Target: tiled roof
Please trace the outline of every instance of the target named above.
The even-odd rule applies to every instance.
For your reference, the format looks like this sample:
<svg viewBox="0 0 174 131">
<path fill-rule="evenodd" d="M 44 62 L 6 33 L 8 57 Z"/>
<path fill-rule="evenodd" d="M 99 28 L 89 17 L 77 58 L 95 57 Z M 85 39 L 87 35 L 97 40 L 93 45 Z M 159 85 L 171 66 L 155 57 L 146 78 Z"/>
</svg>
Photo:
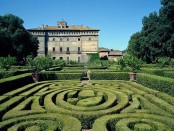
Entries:
<svg viewBox="0 0 174 131">
<path fill-rule="evenodd" d="M 123 55 L 121 51 L 112 51 L 107 55 L 112 56 L 122 56 Z"/>
<path fill-rule="evenodd" d="M 59 28 L 56 26 L 45 26 L 43 29 L 42 27 L 29 29 L 27 30 L 83 30 L 81 31 L 86 30 L 92 30 L 99 31 L 99 29 L 96 29 L 84 26 L 79 26 L 71 25 L 73 26 L 69 26 L 66 28 Z"/>
<path fill-rule="evenodd" d="M 110 50 L 106 48 L 99 48 L 98 51 L 101 52 L 109 52 Z"/>
</svg>

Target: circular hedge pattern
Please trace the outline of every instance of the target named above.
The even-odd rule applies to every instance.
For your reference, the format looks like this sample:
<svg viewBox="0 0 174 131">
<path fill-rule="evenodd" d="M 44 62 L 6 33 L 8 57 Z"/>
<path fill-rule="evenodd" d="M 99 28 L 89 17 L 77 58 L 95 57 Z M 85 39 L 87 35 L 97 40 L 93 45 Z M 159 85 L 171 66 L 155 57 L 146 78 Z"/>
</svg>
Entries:
<svg viewBox="0 0 174 131">
<path fill-rule="evenodd" d="M 83 128 L 93 128 L 94 131 L 111 130 L 156 130 L 161 129 L 174 130 L 174 102 L 173 104 L 174 98 L 173 97 L 163 93 L 147 88 L 135 83 L 126 81 L 91 81 L 88 85 L 84 85 L 80 82 L 74 81 L 44 81 L 42 82 L 34 83 L 23 87 L 19 89 L 9 92 L 0 97 L 0 114 L 1 116 L 0 129 L 19 130 L 67 130 L 68 128 L 75 131 L 80 130 Z"/>
</svg>

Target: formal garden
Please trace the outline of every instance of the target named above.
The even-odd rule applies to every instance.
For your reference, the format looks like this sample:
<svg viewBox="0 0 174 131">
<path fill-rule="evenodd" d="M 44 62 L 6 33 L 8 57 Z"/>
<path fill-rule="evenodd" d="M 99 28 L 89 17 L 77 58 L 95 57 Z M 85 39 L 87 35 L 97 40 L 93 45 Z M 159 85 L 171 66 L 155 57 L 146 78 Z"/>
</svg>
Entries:
<svg viewBox="0 0 174 131">
<path fill-rule="evenodd" d="M 67 63 L 61 60 L 53 60 L 49 57 L 37 57 L 33 59 L 31 57 L 27 57 L 28 64 L 25 66 L 13 66 L 14 58 L 10 58 L 6 61 L 1 58 L 1 72 L 0 87 L 1 91 L 0 102 L 0 130 L 62 130 L 66 131 L 69 130 L 73 131 L 90 130 L 94 131 L 121 130 L 174 130 L 174 70 L 171 63 L 166 62 L 162 68 L 160 64 L 142 64 L 134 58 L 129 56 L 125 59 L 121 59 L 119 62 L 95 60 L 85 63 L 81 63 L 73 62 Z M 131 80 L 130 82 L 129 72 L 136 72 L 136 80 Z M 38 73 L 38 79 L 33 78 L 33 72 Z M 3 60 L 8 68 L 2 66 Z M 90 79 L 82 79 L 87 77 Z"/>
<path fill-rule="evenodd" d="M 11 14 L 0 16 L 0 130 L 3 131 L 64 131 L 152 131 L 174 131 L 174 31 L 174 2 L 171 0 L 161 0 L 162 5 L 158 13 L 154 12 L 143 18 L 141 31 L 134 33 L 130 38 L 127 49 L 124 52 L 123 56 L 119 58 L 117 62 L 99 58 L 99 54 L 89 54 L 89 62 L 79 63 L 75 61 L 53 60 L 52 56 L 48 55 L 42 56 L 38 56 L 39 43 L 37 37 L 31 35 L 23 26 L 24 21 L 20 18 Z"/>
</svg>

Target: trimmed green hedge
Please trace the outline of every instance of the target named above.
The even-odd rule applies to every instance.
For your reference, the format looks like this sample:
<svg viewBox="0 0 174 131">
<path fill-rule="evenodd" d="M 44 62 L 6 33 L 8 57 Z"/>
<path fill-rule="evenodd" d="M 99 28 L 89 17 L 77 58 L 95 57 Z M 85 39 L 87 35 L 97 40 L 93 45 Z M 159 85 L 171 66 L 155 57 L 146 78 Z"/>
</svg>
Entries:
<svg viewBox="0 0 174 131">
<path fill-rule="evenodd" d="M 91 72 L 90 75 L 90 79 L 93 80 L 129 80 L 129 76 L 127 72 Z"/>
<path fill-rule="evenodd" d="M 21 87 L 28 84 L 33 82 L 31 75 L 31 73 L 27 73 L 25 74 L 19 75 L 6 78 L 0 80 L 0 95 L 4 94 L 5 93 Z"/>
<path fill-rule="evenodd" d="M 66 67 L 84 67 L 84 63 L 79 63 L 77 64 L 66 64 Z"/>
<path fill-rule="evenodd" d="M 156 68 L 152 69 L 146 68 L 142 68 L 142 70 L 138 72 L 142 73 L 146 73 L 155 75 L 164 76 L 165 76 L 165 72 L 169 72 L 174 70 L 172 68 L 168 68 L 156 69 L 158 68 L 154 69 Z"/>
<path fill-rule="evenodd" d="M 81 70 L 85 67 L 65 67 L 62 69 L 69 70 Z"/>
<path fill-rule="evenodd" d="M 66 130 L 73 129 L 74 127 L 78 127 L 73 130 L 81 130 L 80 121 L 83 129 L 91 129 L 95 131 L 97 130 L 101 131 L 106 129 L 107 130 L 113 131 L 117 129 L 123 130 L 125 127 L 125 131 L 128 127 L 132 130 L 147 129 L 151 130 L 157 130 L 158 125 L 160 130 L 165 124 L 169 128 L 163 127 L 167 129 L 174 129 L 174 123 L 173 125 L 174 116 L 173 118 L 174 110 L 174 97 L 168 95 L 159 91 L 148 88 L 134 82 L 127 81 L 121 80 L 109 80 L 111 81 L 103 80 L 91 80 L 88 85 L 84 85 L 79 81 L 74 80 L 68 81 L 62 80 L 55 80 L 51 81 L 44 81 L 31 84 L 18 89 L 0 96 L 0 121 L 0 130 L 18 130 L 20 127 L 20 130 L 37 130 L 37 127 L 41 127 L 43 131 L 47 129 L 46 127 L 48 123 L 49 130 L 54 130 L 54 125 L 56 126 L 60 124 L 62 125 L 60 130 L 65 130 L 64 119 L 70 126 Z M 78 119 L 78 123 L 72 123 L 67 117 L 55 116 L 57 115 L 64 114 L 75 117 L 74 120 Z M 102 117 L 105 115 L 109 115 L 108 119 Z M 152 128 L 150 129 L 148 125 L 152 125 Z M 41 120 L 42 124 L 39 124 Z M 93 124 L 94 120 L 96 122 Z M 73 125 L 72 129 L 70 127 Z M 25 120 L 23 119 L 25 116 Z M 67 121 L 65 117 L 68 119 Z M 52 115 L 50 114 L 55 113 Z"/>
<path fill-rule="evenodd" d="M 57 73 L 51 72 L 45 71 L 47 72 L 42 72 L 40 75 L 40 79 L 41 81 L 46 80 L 80 80 L 82 78 L 83 74 L 81 73 Z"/>
<path fill-rule="evenodd" d="M 159 67 L 155 64 L 142 64 L 142 67 L 149 68 L 156 68 Z"/>
<path fill-rule="evenodd" d="M 138 72 L 145 73 L 146 73 L 154 75 L 164 76 L 164 70 L 160 69 L 154 69 L 144 68 L 140 71 Z"/>
<path fill-rule="evenodd" d="M 99 118 L 94 122 L 93 126 L 92 131 L 109 131 L 107 130 L 114 131 L 127 131 L 136 130 L 137 128 L 137 125 L 141 125 L 141 129 L 137 129 L 139 130 L 149 130 L 149 125 L 151 128 L 150 130 L 168 130 L 172 131 L 174 128 L 174 119 L 169 117 L 156 115 L 152 114 L 140 113 L 135 113 L 137 114 L 131 113 L 132 114 L 126 113 L 128 114 L 119 114 L 107 115 Z"/>
<path fill-rule="evenodd" d="M 103 66 L 98 66 L 100 67 L 94 66 L 95 67 L 89 66 L 88 69 L 92 69 L 96 70 L 107 69 L 107 67 Z"/>
<path fill-rule="evenodd" d="M 60 67 L 53 67 L 48 69 L 50 70 L 48 71 L 59 71 L 63 69 Z"/>
<path fill-rule="evenodd" d="M 84 70 L 62 70 L 58 72 L 54 72 L 57 73 L 82 73 L 86 71 Z"/>
<path fill-rule="evenodd" d="M 173 78 L 174 80 L 174 71 L 166 71 L 168 72 L 164 72 L 164 76 L 166 77 Z"/>
<path fill-rule="evenodd" d="M 80 121 L 73 117 L 61 114 L 53 113 L 50 113 L 46 114 L 39 114 L 31 115 L 27 116 L 19 117 L 12 119 L 7 120 L 0 123 L 0 130 L 7 130 L 8 128 L 12 130 L 21 130 L 21 127 L 24 130 L 29 128 L 27 127 L 33 127 L 34 125 L 38 127 L 43 130 L 54 130 L 69 131 L 67 130 L 71 129 L 71 131 L 81 131 L 81 126 Z M 36 128 L 33 129 L 36 130 Z"/>
<path fill-rule="evenodd" d="M 141 73 L 137 73 L 136 79 L 138 83 L 139 83 L 147 87 L 148 87 L 161 91 L 170 95 L 174 96 L 174 79 L 163 77 L 149 74 Z"/>
<path fill-rule="evenodd" d="M 0 71 L 0 79 L 1 79 L 13 76 L 14 74 L 14 72 L 10 71 Z"/>
<path fill-rule="evenodd" d="M 21 70 L 11 71 L 0 71 L 0 79 L 1 79 L 9 77 L 18 75 L 26 73 L 29 73 L 29 70 L 25 69 Z"/>
</svg>

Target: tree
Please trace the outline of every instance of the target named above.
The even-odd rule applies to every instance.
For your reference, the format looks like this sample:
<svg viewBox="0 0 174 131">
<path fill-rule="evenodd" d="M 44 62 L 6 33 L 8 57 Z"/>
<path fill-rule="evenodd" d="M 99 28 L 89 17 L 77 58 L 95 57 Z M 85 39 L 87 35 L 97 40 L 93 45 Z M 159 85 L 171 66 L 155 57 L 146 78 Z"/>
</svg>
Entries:
<svg viewBox="0 0 174 131">
<path fill-rule="evenodd" d="M 120 59 L 119 59 L 118 63 L 120 66 L 120 68 L 121 70 L 126 67 L 130 67 L 132 70 L 132 72 L 134 72 L 138 70 L 140 70 L 142 62 L 141 64 L 141 61 L 136 57 L 131 55 L 127 55 L 125 56 Z"/>
<path fill-rule="evenodd" d="M 100 60 L 99 55 L 99 53 L 90 53 L 92 54 L 88 54 L 89 58 L 89 62 L 93 62 L 97 60 L 97 61 Z"/>
<path fill-rule="evenodd" d="M 174 4 L 173 0 L 161 0 L 162 7 L 160 8 L 159 13 L 155 12 L 150 13 L 148 16 L 143 17 L 142 22 L 143 26 L 141 31 L 134 34 L 130 38 L 127 50 L 129 54 L 136 56 L 138 59 L 142 59 L 148 63 L 152 63 L 153 62 L 158 63 L 159 58 L 162 57 L 168 57 L 173 58 L 174 56 L 174 31 L 173 33 L 174 27 Z"/>
<path fill-rule="evenodd" d="M 12 49 L 12 41 L 10 35 L 8 33 L 7 29 L 3 29 L 1 30 L 0 31 L 0 56 L 3 57 L 7 57 L 10 53 Z"/>
<path fill-rule="evenodd" d="M 127 52 L 132 55 L 137 56 L 139 59 L 140 57 L 140 53 L 139 52 L 140 48 L 140 44 L 139 40 L 140 36 L 140 32 L 135 32 L 137 33 L 134 33 L 131 37 L 129 41 L 129 46 L 128 44 Z"/>
<path fill-rule="evenodd" d="M 0 57 L 0 67 L 6 70 L 9 70 L 12 65 L 16 63 L 16 58 L 12 57 Z"/>
<path fill-rule="evenodd" d="M 43 70 L 48 70 L 51 66 L 52 68 L 52 66 L 54 62 L 52 58 L 50 57 L 52 56 L 45 56 L 47 57 L 43 56 L 38 56 L 34 58 L 31 56 L 27 56 L 27 66 L 30 71 L 34 73 L 37 72 L 38 73 Z"/>
<path fill-rule="evenodd" d="M 0 44 L 2 48 L 0 50 L 0 56 L 12 56 L 17 58 L 18 63 L 25 63 L 26 57 L 29 55 L 37 56 L 38 44 L 38 40 L 27 31 L 23 26 L 23 20 L 20 18 L 16 16 L 11 14 L 6 14 L 8 15 L 0 16 Z"/>
<path fill-rule="evenodd" d="M 67 64 L 66 63 L 64 60 L 56 59 L 58 60 L 54 60 L 54 65 L 55 65 L 59 67 L 63 67 Z"/>
</svg>

